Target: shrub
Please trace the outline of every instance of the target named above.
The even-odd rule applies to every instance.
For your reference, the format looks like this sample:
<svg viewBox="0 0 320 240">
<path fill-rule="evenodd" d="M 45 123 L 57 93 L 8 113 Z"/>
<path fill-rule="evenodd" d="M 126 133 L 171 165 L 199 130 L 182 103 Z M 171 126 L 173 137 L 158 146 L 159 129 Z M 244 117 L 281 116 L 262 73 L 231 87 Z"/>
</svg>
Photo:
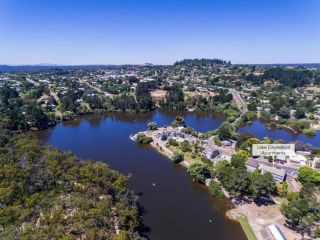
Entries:
<svg viewBox="0 0 320 240">
<path fill-rule="evenodd" d="M 201 163 L 193 163 L 188 169 L 188 173 L 193 177 L 199 182 L 204 182 L 205 180 L 206 179 L 210 177 L 210 172 L 206 165 L 205 165 Z"/>
<path fill-rule="evenodd" d="M 175 140 L 176 139 L 170 138 L 168 143 L 172 146 L 177 146 L 180 144 Z"/>
<path fill-rule="evenodd" d="M 224 195 L 219 184 L 217 182 L 213 181 L 211 181 L 209 185 L 209 191 L 210 195 L 216 198 L 222 199 L 224 196 Z"/>
<path fill-rule="evenodd" d="M 184 155 L 180 153 L 176 152 L 175 151 L 172 158 L 175 163 L 179 163 L 183 161 L 184 159 Z"/>
<path fill-rule="evenodd" d="M 171 125 L 174 127 L 176 127 L 183 126 L 185 123 L 185 121 L 183 117 L 179 116 L 177 116 L 174 121 L 173 121 Z"/>
<path fill-rule="evenodd" d="M 221 146 L 221 140 L 220 139 L 216 137 L 215 139 L 214 137 L 214 142 L 217 146 Z"/>
<path fill-rule="evenodd" d="M 191 135 L 195 137 L 197 136 L 197 132 L 192 128 L 188 126 L 188 127 L 182 129 L 182 131 L 183 133 Z"/>
<path fill-rule="evenodd" d="M 202 162 L 206 165 L 210 167 L 213 167 L 213 162 L 208 158 L 204 156 L 201 157 L 201 162 Z"/>
<path fill-rule="evenodd" d="M 137 137 L 137 142 L 141 144 L 148 144 L 153 141 L 152 138 L 147 136 L 143 133 L 139 133 Z"/>
<path fill-rule="evenodd" d="M 231 116 L 227 118 L 227 121 L 230 122 L 230 123 L 235 121 L 237 119 L 233 116 Z"/>
<path fill-rule="evenodd" d="M 305 130 L 304 128 L 303 133 L 310 136 L 315 136 L 316 132 L 314 129 L 310 128 L 306 129 Z"/>
<path fill-rule="evenodd" d="M 155 130 L 157 130 L 157 123 L 155 122 L 152 122 L 148 123 L 148 129 L 152 131 Z"/>
<path fill-rule="evenodd" d="M 181 150 L 184 152 L 188 152 L 192 150 L 191 149 L 189 142 L 186 140 L 180 143 Z"/>
<path fill-rule="evenodd" d="M 320 185 L 320 173 L 318 171 L 306 166 L 299 168 L 298 176 L 298 180 L 303 184 L 310 183 L 312 183 L 318 186 Z"/>
<path fill-rule="evenodd" d="M 166 141 L 168 137 L 166 134 L 163 134 L 161 137 L 162 142 L 163 141 Z"/>
</svg>

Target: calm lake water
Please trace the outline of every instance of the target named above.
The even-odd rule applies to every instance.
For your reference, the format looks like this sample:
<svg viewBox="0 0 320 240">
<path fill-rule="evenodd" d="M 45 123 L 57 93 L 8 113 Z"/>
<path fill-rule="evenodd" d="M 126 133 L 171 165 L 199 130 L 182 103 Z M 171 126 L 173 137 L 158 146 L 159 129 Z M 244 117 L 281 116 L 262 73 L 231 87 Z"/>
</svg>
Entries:
<svg viewBox="0 0 320 240">
<path fill-rule="evenodd" d="M 320 131 L 317 131 L 315 136 L 308 136 L 304 134 L 295 134 L 285 129 L 271 129 L 266 126 L 263 122 L 259 121 L 254 121 L 251 125 L 247 125 L 238 130 L 241 133 L 246 131 L 250 132 L 257 137 L 261 139 L 265 137 L 269 137 L 274 139 L 277 140 L 282 140 L 285 142 L 293 142 L 298 141 L 311 144 L 312 145 L 316 147 L 320 147 Z"/>
<path fill-rule="evenodd" d="M 199 131 L 203 132 L 217 128 L 223 121 L 222 117 L 204 114 L 191 114 L 159 112 L 135 115 L 121 114 L 113 114 L 102 117 L 93 116 L 68 122 L 60 123 L 53 128 L 38 133 L 39 137 L 46 143 L 56 146 L 61 150 L 72 150 L 79 158 L 107 162 L 113 168 L 124 174 L 133 173 L 128 187 L 141 196 L 139 202 L 144 207 L 143 220 L 144 228 L 142 233 L 151 239 L 166 240 L 175 240 L 182 239 L 187 240 L 199 239 L 203 240 L 210 239 L 224 240 L 233 239 L 241 240 L 246 238 L 239 224 L 226 218 L 224 213 L 231 207 L 229 202 L 225 200 L 216 200 L 209 196 L 206 187 L 194 182 L 183 167 L 173 163 L 150 147 L 142 147 L 129 139 L 129 135 L 145 129 L 149 121 L 156 121 L 159 126 L 170 124 L 178 114 L 184 116 L 187 124 Z M 156 183 L 156 187 L 152 187 L 152 183 Z"/>
</svg>

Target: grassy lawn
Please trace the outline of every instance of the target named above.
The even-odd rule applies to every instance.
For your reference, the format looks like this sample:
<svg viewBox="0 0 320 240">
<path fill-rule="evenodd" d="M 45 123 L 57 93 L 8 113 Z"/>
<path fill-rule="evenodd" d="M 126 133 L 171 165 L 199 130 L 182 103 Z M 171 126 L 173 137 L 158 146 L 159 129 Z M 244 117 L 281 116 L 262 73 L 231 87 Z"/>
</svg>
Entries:
<svg viewBox="0 0 320 240">
<path fill-rule="evenodd" d="M 249 240 L 257 240 L 257 239 L 254 233 L 249 224 L 245 215 L 242 214 L 238 216 L 238 219 L 248 239 Z"/>
<path fill-rule="evenodd" d="M 173 152 L 178 152 L 183 154 L 184 156 L 184 160 L 189 163 L 191 164 L 197 162 L 201 162 L 201 158 L 198 154 L 196 158 L 193 158 L 191 157 L 192 153 L 190 152 L 182 152 L 179 146 L 170 146 L 167 148 Z"/>
</svg>

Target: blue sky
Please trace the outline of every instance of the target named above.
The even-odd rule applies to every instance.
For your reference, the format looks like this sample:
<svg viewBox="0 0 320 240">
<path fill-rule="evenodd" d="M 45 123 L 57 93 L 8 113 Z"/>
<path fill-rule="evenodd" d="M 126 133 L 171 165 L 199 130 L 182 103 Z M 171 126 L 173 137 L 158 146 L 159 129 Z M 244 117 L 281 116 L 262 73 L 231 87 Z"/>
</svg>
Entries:
<svg viewBox="0 0 320 240">
<path fill-rule="evenodd" d="M 42 63 L 65 64 L 118 64 L 151 62 L 157 64 L 170 64 L 178 60 L 186 58 L 219 58 L 230 60 L 234 63 L 303 63 L 320 62 L 320 0 L 314 0 L 172 0 L 58 0 L 0 0 L 0 64 L 33 64 Z"/>
</svg>

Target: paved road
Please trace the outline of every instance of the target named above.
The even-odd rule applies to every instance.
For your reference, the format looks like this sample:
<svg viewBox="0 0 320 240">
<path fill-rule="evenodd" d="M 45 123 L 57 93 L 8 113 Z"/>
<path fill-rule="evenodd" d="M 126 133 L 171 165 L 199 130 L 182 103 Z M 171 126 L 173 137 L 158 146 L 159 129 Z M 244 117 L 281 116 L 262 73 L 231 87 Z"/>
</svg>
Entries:
<svg viewBox="0 0 320 240">
<path fill-rule="evenodd" d="M 39 86 L 41 84 L 39 82 L 35 82 L 35 81 L 29 78 L 26 78 L 26 82 L 27 81 L 35 86 Z"/>
<path fill-rule="evenodd" d="M 232 92 L 233 98 L 235 101 L 240 111 L 242 111 L 240 115 L 232 124 L 234 125 L 240 120 L 242 116 L 246 114 L 248 111 L 247 107 L 239 92 L 233 89 L 230 89 L 231 94 Z"/>
<path fill-rule="evenodd" d="M 236 103 L 238 108 L 241 112 L 240 116 L 232 123 L 234 125 L 240 120 L 243 115 L 247 113 L 248 110 L 244 100 L 242 98 L 239 91 L 236 90 L 232 88 L 221 87 L 217 87 L 221 89 L 225 89 L 227 90 L 232 94 L 233 98 Z"/>
<path fill-rule="evenodd" d="M 258 162 L 269 166 L 273 166 L 279 169 L 283 169 L 287 171 L 291 176 L 292 174 L 290 173 L 294 173 L 293 175 L 297 174 L 298 170 L 297 168 L 296 168 L 285 166 L 281 164 L 274 163 L 274 164 L 267 161 L 263 159 L 259 158 L 255 159 L 252 159 Z"/>
<path fill-rule="evenodd" d="M 92 85 L 87 81 L 83 80 L 79 80 L 79 82 L 84 84 L 100 93 L 104 94 L 104 95 L 109 97 L 113 95 L 111 94 L 110 94 L 104 91 L 97 87 Z"/>
<path fill-rule="evenodd" d="M 58 103 L 59 99 L 59 98 L 56 92 L 50 91 L 50 96 L 51 94 Z"/>
</svg>

